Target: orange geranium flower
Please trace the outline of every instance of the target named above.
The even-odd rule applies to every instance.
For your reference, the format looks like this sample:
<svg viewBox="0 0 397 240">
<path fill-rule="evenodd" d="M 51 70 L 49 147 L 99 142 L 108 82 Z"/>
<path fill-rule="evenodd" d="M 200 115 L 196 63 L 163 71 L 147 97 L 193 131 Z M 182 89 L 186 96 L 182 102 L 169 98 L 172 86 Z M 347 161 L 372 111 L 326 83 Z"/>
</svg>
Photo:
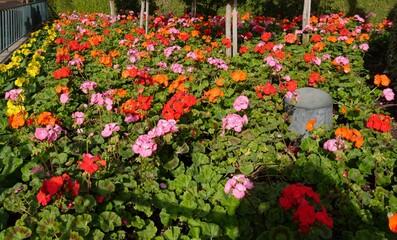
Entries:
<svg viewBox="0 0 397 240">
<path fill-rule="evenodd" d="M 54 116 L 51 112 L 43 112 L 37 117 L 36 122 L 37 124 L 46 126 L 49 125 L 55 126 L 55 124 L 58 120 L 58 118 Z"/>
<path fill-rule="evenodd" d="M 370 38 L 369 34 L 365 33 L 361 34 L 359 37 L 359 41 L 361 42 L 368 41 Z"/>
<path fill-rule="evenodd" d="M 318 52 L 323 50 L 326 45 L 322 42 L 318 42 L 314 44 L 312 49 L 314 52 Z"/>
<path fill-rule="evenodd" d="M 376 74 L 374 77 L 374 84 L 378 86 L 381 85 L 387 87 L 390 83 L 390 79 L 384 74 Z"/>
<path fill-rule="evenodd" d="M 120 56 L 121 56 L 120 52 L 116 50 L 111 50 L 108 55 L 110 55 L 108 56 L 112 58 L 116 58 Z"/>
<path fill-rule="evenodd" d="M 128 78 L 128 77 L 132 78 L 136 77 L 138 73 L 138 69 L 136 68 L 131 68 L 127 70 L 123 70 L 122 73 L 122 78 Z"/>
<path fill-rule="evenodd" d="M 179 91 L 185 91 L 189 89 L 186 87 L 185 86 L 185 82 L 186 80 L 190 80 L 190 82 L 193 78 L 191 76 L 187 77 L 189 76 L 180 75 L 177 79 L 173 81 L 171 85 L 170 85 L 168 90 L 169 90 L 170 94 L 175 89 Z"/>
<path fill-rule="evenodd" d="M 388 218 L 389 228 L 393 233 L 397 233 L 397 213 L 394 213 L 394 215 Z"/>
<path fill-rule="evenodd" d="M 223 97 L 224 95 L 223 91 L 220 88 L 216 87 L 214 88 L 213 88 L 209 90 L 204 92 L 204 97 L 205 99 L 209 98 L 208 99 L 211 103 L 215 103 L 216 99 L 219 97 Z"/>
<path fill-rule="evenodd" d="M 102 56 L 100 59 L 100 63 L 104 65 L 109 67 L 113 65 L 112 60 L 112 58 L 108 56 L 104 55 L 106 56 Z"/>
<path fill-rule="evenodd" d="M 194 37 L 196 37 L 200 35 L 200 31 L 196 30 L 194 30 L 191 32 L 191 36 Z"/>
<path fill-rule="evenodd" d="M 168 85 L 168 76 L 165 74 L 158 74 L 154 76 L 153 77 L 153 81 L 161 85 L 164 85 L 166 88 Z"/>
<path fill-rule="evenodd" d="M 185 44 L 184 49 L 186 52 L 190 52 L 191 50 L 191 49 L 190 45 L 186 45 Z"/>
<path fill-rule="evenodd" d="M 70 93 L 70 91 L 68 87 L 64 86 L 57 86 L 55 89 L 56 93 L 60 94 L 61 93 Z"/>
<path fill-rule="evenodd" d="M 306 124 L 306 130 L 309 131 L 313 131 L 315 123 L 316 123 L 317 119 L 310 119 Z"/>
<path fill-rule="evenodd" d="M 362 134 L 357 130 L 355 129 L 350 129 L 345 127 L 341 127 L 336 129 L 335 134 L 337 136 L 339 136 L 346 139 L 351 142 L 355 143 L 355 147 L 359 148 L 363 145 L 364 141 Z"/>
<path fill-rule="evenodd" d="M 333 43 L 337 42 L 337 36 L 329 36 L 326 40 Z"/>
<path fill-rule="evenodd" d="M 231 76 L 233 81 L 236 82 L 245 81 L 247 79 L 247 75 L 244 71 L 238 70 L 237 70 L 233 72 L 232 71 Z"/>
<path fill-rule="evenodd" d="M 284 41 L 287 43 L 291 43 L 289 44 L 295 43 L 298 39 L 296 35 L 292 33 L 287 34 L 284 38 Z"/>
<path fill-rule="evenodd" d="M 215 80 L 215 84 L 220 87 L 223 87 L 224 85 L 224 78 L 219 77 L 219 78 Z"/>
<path fill-rule="evenodd" d="M 25 113 L 25 111 L 22 111 L 16 114 L 11 114 L 11 115 L 8 122 L 8 126 L 12 126 L 10 127 L 17 129 L 25 124 L 25 120 L 23 116 Z"/>
</svg>

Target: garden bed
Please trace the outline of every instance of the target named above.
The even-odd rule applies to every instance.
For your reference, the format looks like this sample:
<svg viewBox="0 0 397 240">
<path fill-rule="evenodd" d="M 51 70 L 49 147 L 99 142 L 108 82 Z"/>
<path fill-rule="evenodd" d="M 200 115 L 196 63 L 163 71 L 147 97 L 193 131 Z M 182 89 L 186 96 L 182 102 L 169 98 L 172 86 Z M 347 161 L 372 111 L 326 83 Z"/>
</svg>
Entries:
<svg viewBox="0 0 397 240">
<path fill-rule="evenodd" d="M 239 19 L 239 56 L 226 58 L 226 50 L 232 43 L 224 37 L 224 18 L 217 16 L 207 19 L 200 17 L 151 16 L 149 34 L 139 27 L 139 18 L 132 12 L 127 12 L 114 19 L 104 14 L 62 14 L 59 19 L 31 35 L 30 41 L 13 54 L 10 62 L 0 66 L 0 80 L 5 100 L 1 101 L 4 111 L 0 116 L 1 131 L 0 140 L 2 169 L 0 202 L 1 238 L 8 239 L 72 239 L 369 239 L 391 239 L 396 228 L 393 215 L 397 210 L 395 167 L 396 153 L 393 120 L 376 102 L 392 103 L 394 96 L 388 76 L 380 72 L 372 72 L 365 68 L 364 57 L 370 47 L 370 39 L 388 35 L 391 22 L 386 20 L 375 26 L 359 16 L 345 17 L 342 13 L 311 17 L 311 27 L 302 32 L 300 17 L 289 20 L 242 14 Z M 310 86 L 331 94 L 334 110 L 331 129 L 319 125 L 316 119 L 310 119 L 305 125 L 308 137 L 304 138 L 288 130 L 291 119 L 284 110 L 284 102 L 287 97 L 294 103 L 299 100 L 296 89 Z M 304 32 L 310 35 L 310 42 L 304 46 L 300 40 Z"/>
</svg>

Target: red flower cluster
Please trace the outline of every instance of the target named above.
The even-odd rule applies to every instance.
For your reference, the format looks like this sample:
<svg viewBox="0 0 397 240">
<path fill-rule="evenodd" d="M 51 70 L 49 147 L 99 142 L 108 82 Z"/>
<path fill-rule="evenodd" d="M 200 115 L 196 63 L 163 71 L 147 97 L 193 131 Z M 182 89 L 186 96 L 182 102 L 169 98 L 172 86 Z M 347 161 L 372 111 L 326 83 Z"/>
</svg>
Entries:
<svg viewBox="0 0 397 240">
<path fill-rule="evenodd" d="M 323 82 L 325 81 L 325 77 L 320 75 L 320 74 L 316 72 L 312 72 L 309 77 L 308 81 L 308 85 L 311 86 L 313 86 L 318 83 Z"/>
<path fill-rule="evenodd" d="M 101 159 L 99 155 L 98 154 L 94 157 L 93 155 L 89 154 L 83 154 L 83 158 L 82 161 L 80 161 L 76 162 L 80 165 L 79 168 L 79 169 L 83 170 L 88 173 L 91 174 L 95 173 L 99 168 L 99 165 L 103 167 L 106 166 L 106 161 Z"/>
<path fill-rule="evenodd" d="M 391 130 L 390 121 L 391 120 L 390 116 L 389 116 L 382 114 L 372 114 L 370 118 L 368 120 L 366 124 L 367 127 L 373 129 L 383 132 L 387 132 Z"/>
<path fill-rule="evenodd" d="M 55 70 L 53 72 L 54 79 L 59 79 L 68 77 L 71 73 L 71 70 L 67 67 L 62 67 L 61 69 Z"/>
<path fill-rule="evenodd" d="M 272 95 L 270 94 L 276 95 L 277 93 L 277 89 L 272 84 L 268 83 L 264 85 L 262 85 L 255 87 L 255 89 L 256 93 L 259 99 L 263 98 L 263 94 L 268 95 Z"/>
<path fill-rule="evenodd" d="M 79 43 L 77 40 L 73 40 L 67 43 L 67 44 L 70 50 L 73 51 L 77 51 L 81 52 L 82 51 L 90 48 L 92 46 L 87 42 L 80 44 Z"/>
<path fill-rule="evenodd" d="M 62 196 L 64 192 L 71 192 L 72 196 L 78 196 L 79 188 L 80 190 L 80 185 L 77 180 L 73 181 L 71 181 L 71 179 L 69 175 L 65 173 L 61 176 L 55 176 L 48 180 L 44 180 L 37 196 L 38 203 L 44 206 L 45 206 L 49 203 L 53 196 L 57 195 L 58 197 Z"/>
<path fill-rule="evenodd" d="M 130 115 L 128 114 L 140 116 L 138 117 L 141 118 L 144 116 L 144 111 L 146 111 L 150 109 L 152 105 L 153 96 L 143 96 L 139 94 L 137 100 L 133 99 L 130 99 L 123 103 L 120 109 L 120 113 L 128 115 Z"/>
<path fill-rule="evenodd" d="M 177 91 L 172 97 L 164 106 L 162 113 L 164 119 L 168 120 L 172 119 L 176 120 L 180 118 L 184 113 L 185 112 L 189 112 L 191 107 L 195 105 L 196 103 L 196 97 L 195 97 L 191 95 L 187 92 L 181 91 Z"/>
<path fill-rule="evenodd" d="M 293 207 L 297 207 L 293 215 L 293 218 L 295 222 L 299 223 L 299 227 L 300 231 L 306 233 L 310 231 L 310 227 L 315 224 L 316 220 L 324 224 L 329 228 L 333 228 L 333 221 L 331 217 L 329 217 L 324 206 L 321 205 L 321 211 L 316 212 L 315 207 L 307 200 L 309 199 L 316 204 L 320 204 L 320 199 L 318 194 L 310 187 L 303 186 L 300 182 L 296 184 L 290 185 L 283 189 L 282 193 L 282 197 L 279 198 L 279 203 L 283 209 L 287 211 Z"/>
</svg>

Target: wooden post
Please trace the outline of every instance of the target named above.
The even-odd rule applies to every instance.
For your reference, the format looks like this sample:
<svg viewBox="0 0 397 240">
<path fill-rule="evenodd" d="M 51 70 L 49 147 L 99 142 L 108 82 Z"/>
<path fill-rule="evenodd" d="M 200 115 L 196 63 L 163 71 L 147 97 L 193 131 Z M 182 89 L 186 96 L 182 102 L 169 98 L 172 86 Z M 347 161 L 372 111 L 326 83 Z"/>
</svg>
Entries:
<svg viewBox="0 0 397 240">
<path fill-rule="evenodd" d="M 196 17 L 197 2 L 197 0 L 192 0 L 191 9 L 191 17 Z"/>
<path fill-rule="evenodd" d="M 145 0 L 141 0 L 141 4 L 140 19 L 140 28 L 143 28 L 143 20 L 145 8 Z"/>
<path fill-rule="evenodd" d="M 115 10 L 115 5 L 114 0 L 109 0 L 110 8 L 110 13 L 111 17 L 114 17 L 116 15 Z"/>
<path fill-rule="evenodd" d="M 231 37 L 231 5 L 229 1 L 228 2 L 226 6 L 225 26 L 225 30 L 226 38 L 230 39 L 228 40 L 232 40 Z M 230 57 L 231 55 L 231 48 L 226 48 L 226 53 L 227 57 Z"/>
<path fill-rule="evenodd" d="M 237 31 L 238 25 L 237 27 L 238 21 L 237 3 L 237 0 L 234 0 L 232 15 L 233 14 L 233 48 L 233 56 L 237 56 L 238 51 L 237 47 L 238 47 L 237 43 L 238 39 Z"/>
<path fill-rule="evenodd" d="M 310 24 L 310 20 L 311 4 L 311 0 L 304 0 L 304 4 L 302 24 L 302 29 L 303 29 Z M 307 34 L 303 34 L 302 42 L 303 44 L 307 44 L 309 41 L 309 35 Z"/>
<path fill-rule="evenodd" d="M 145 32 L 146 34 L 148 33 L 148 29 L 149 13 L 149 0 L 146 0 L 146 21 L 145 26 L 146 24 L 145 28 Z"/>
</svg>

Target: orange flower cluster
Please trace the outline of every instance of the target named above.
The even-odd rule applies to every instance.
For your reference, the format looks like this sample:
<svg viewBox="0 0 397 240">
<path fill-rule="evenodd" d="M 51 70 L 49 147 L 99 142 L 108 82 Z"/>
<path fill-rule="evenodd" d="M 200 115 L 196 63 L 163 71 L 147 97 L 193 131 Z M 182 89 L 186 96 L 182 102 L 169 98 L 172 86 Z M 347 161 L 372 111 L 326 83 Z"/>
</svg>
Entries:
<svg viewBox="0 0 397 240">
<path fill-rule="evenodd" d="M 138 96 L 137 100 L 133 99 L 130 99 L 123 103 L 120 109 L 120 113 L 124 114 L 129 115 L 129 114 L 138 116 L 141 119 L 145 116 L 144 111 L 146 111 L 150 109 L 152 105 L 153 96 L 146 96 L 138 95 Z"/>
<path fill-rule="evenodd" d="M 185 86 L 186 79 L 187 80 L 191 81 L 193 80 L 192 76 L 179 75 L 177 79 L 173 81 L 171 85 L 170 85 L 168 90 L 169 90 L 170 94 L 173 90 L 184 91 L 188 90 L 188 87 Z"/>
<path fill-rule="evenodd" d="M 54 79 L 59 79 L 68 77 L 71 73 L 71 70 L 67 67 L 62 67 L 61 69 L 55 70 L 53 72 Z"/>
<path fill-rule="evenodd" d="M 129 68 L 131 69 L 123 70 L 122 73 L 122 78 L 133 78 L 137 76 L 138 74 L 138 69 L 136 68 Z"/>
<path fill-rule="evenodd" d="M 364 139 L 362 135 L 359 131 L 355 129 L 350 129 L 345 127 L 341 127 L 336 129 L 335 134 L 337 137 L 339 136 L 349 141 L 353 142 L 355 147 L 359 148 L 363 145 L 364 141 Z"/>
<path fill-rule="evenodd" d="M 69 88 L 65 86 L 57 86 L 55 90 L 57 94 L 60 94 L 65 93 L 69 94 L 70 92 Z"/>
<path fill-rule="evenodd" d="M 215 103 L 216 99 L 219 97 L 223 97 L 224 95 L 223 91 L 220 88 L 216 87 L 214 88 L 213 88 L 209 90 L 204 92 L 204 99 L 205 99 L 209 98 L 208 99 L 211 103 Z"/>
<path fill-rule="evenodd" d="M 230 74 L 232 78 L 232 79 L 234 82 L 238 82 L 245 81 L 247 79 L 247 75 L 244 71 L 238 70 L 235 71 Z"/>
<path fill-rule="evenodd" d="M 394 213 L 394 215 L 388 218 L 388 222 L 389 228 L 393 233 L 397 233 L 397 213 Z"/>
<path fill-rule="evenodd" d="M 59 119 L 56 117 L 50 112 L 43 112 L 37 117 L 36 122 L 39 125 L 47 126 L 48 125 L 56 126 L 54 125 L 59 122 Z"/>
<path fill-rule="evenodd" d="M 166 88 L 168 85 L 168 76 L 165 74 L 158 74 L 153 76 L 153 81 L 161 85 L 164 85 Z"/>
<path fill-rule="evenodd" d="M 19 129 L 17 128 L 24 126 L 25 122 L 24 115 L 27 113 L 24 111 L 20 111 L 19 113 L 15 114 L 11 114 L 11 115 L 8 122 L 8 126 L 10 126 L 15 129 Z"/>
<path fill-rule="evenodd" d="M 374 84 L 378 86 L 381 85 L 385 87 L 387 87 L 390 83 L 391 82 L 389 78 L 384 74 L 376 74 L 374 77 Z"/>
<path fill-rule="evenodd" d="M 69 50 L 65 48 L 59 48 L 61 49 L 57 49 L 56 56 L 56 62 L 59 63 L 63 61 L 69 61 L 70 59 Z"/>
</svg>

